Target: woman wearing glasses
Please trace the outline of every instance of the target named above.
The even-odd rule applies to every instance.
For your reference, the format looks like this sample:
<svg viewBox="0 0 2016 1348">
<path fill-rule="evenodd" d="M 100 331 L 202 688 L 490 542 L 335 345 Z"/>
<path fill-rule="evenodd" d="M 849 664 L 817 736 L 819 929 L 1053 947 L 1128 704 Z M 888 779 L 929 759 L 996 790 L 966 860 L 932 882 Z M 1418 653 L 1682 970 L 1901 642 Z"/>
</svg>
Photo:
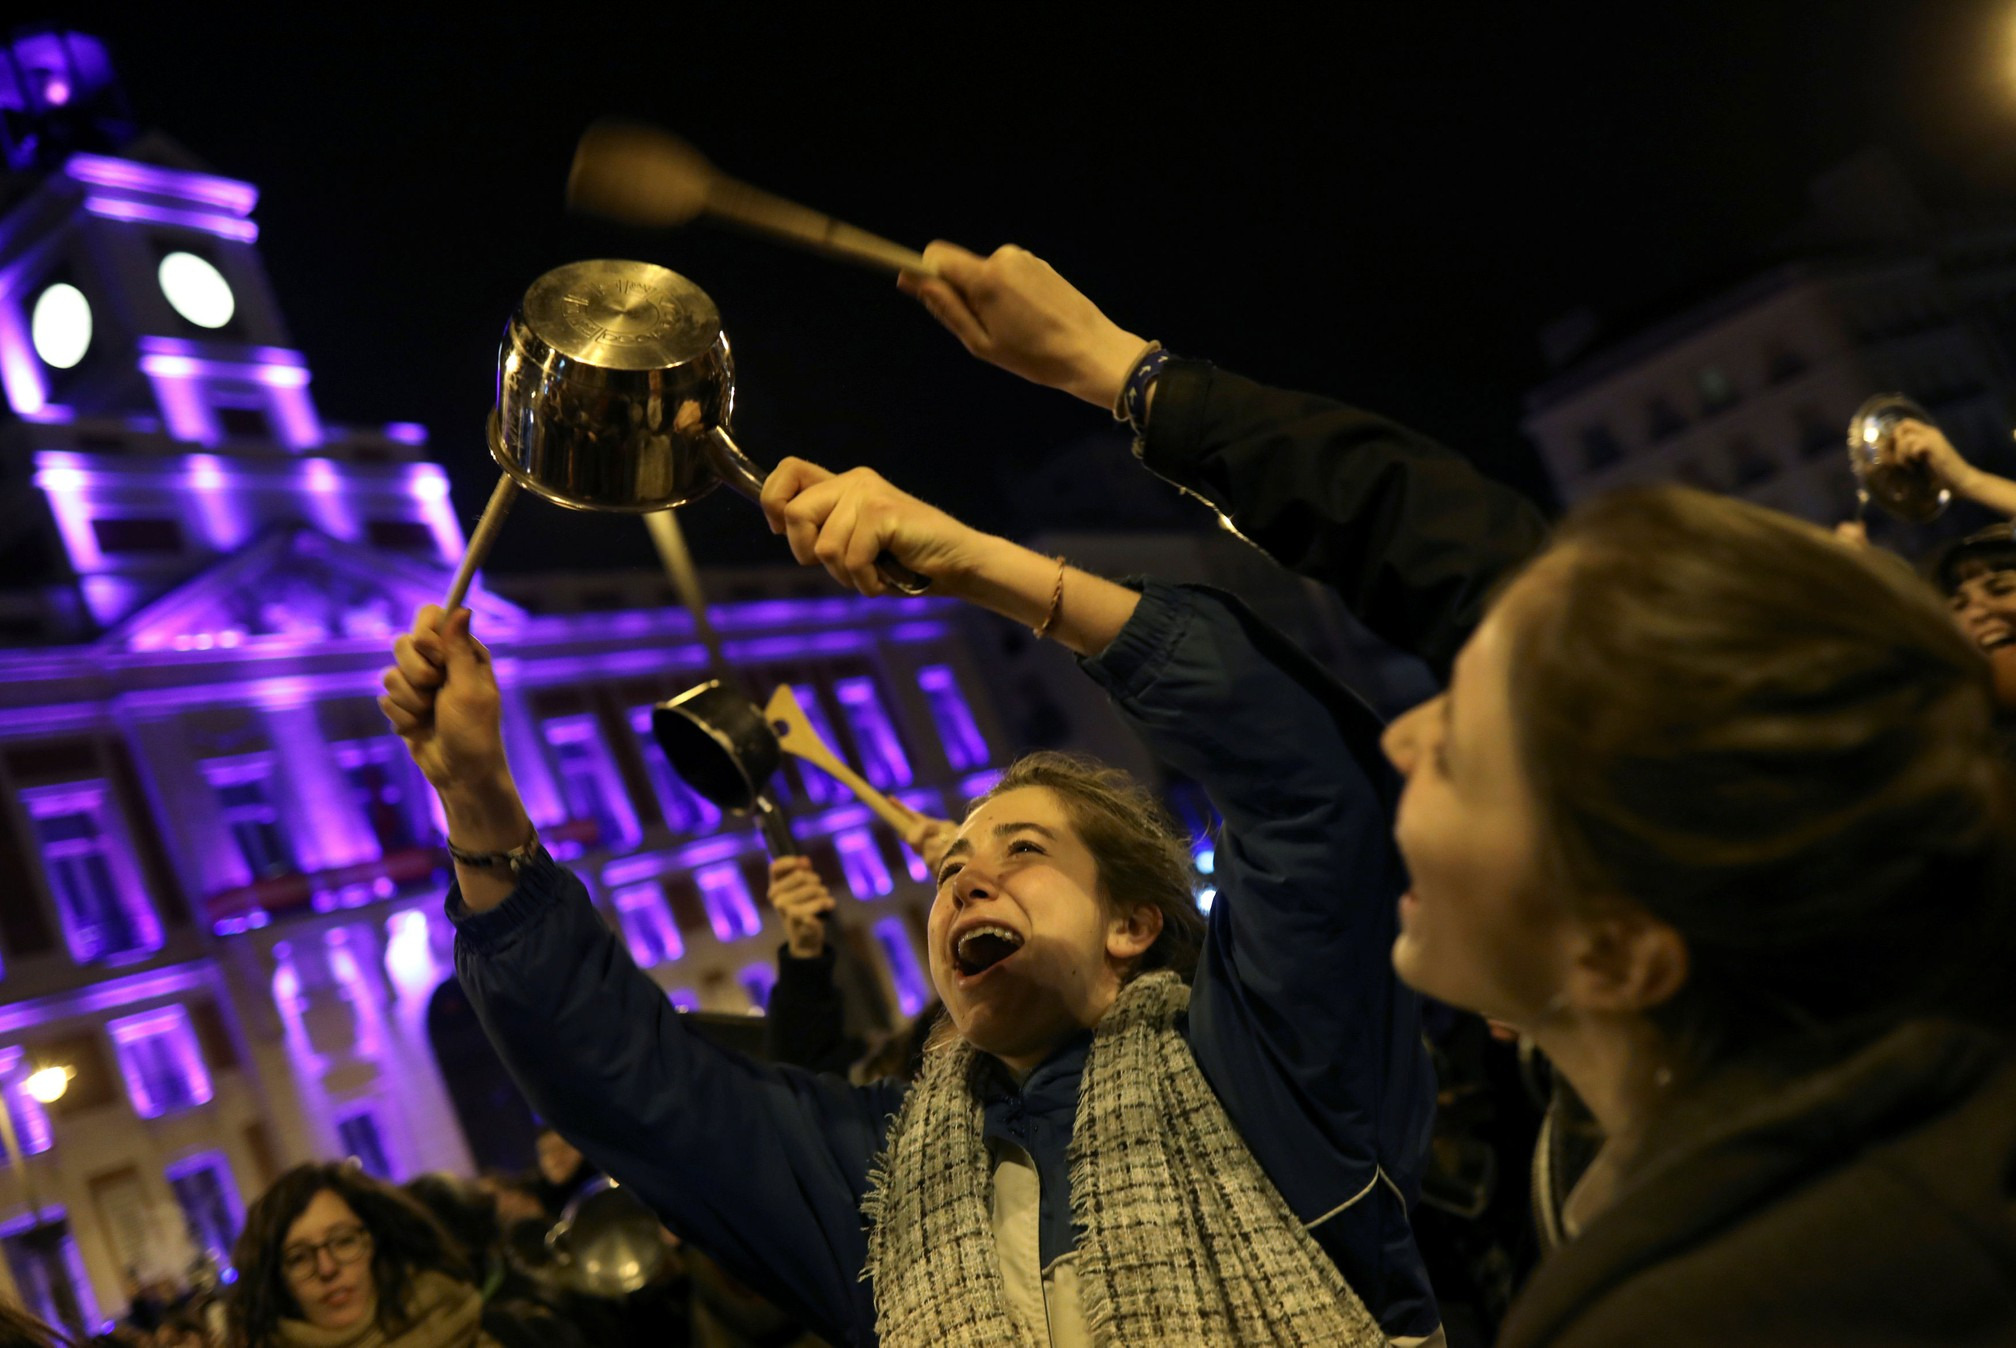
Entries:
<svg viewBox="0 0 2016 1348">
<path fill-rule="evenodd" d="M 500 1342 L 484 1329 L 484 1300 L 433 1218 L 405 1195 L 346 1164 L 309 1164 L 288 1171 L 251 1207 L 233 1255 L 240 1274 L 229 1307 L 230 1342 L 243 1348 L 342 1348 L 367 1344 L 389 1348 L 495 1348 Z"/>
</svg>

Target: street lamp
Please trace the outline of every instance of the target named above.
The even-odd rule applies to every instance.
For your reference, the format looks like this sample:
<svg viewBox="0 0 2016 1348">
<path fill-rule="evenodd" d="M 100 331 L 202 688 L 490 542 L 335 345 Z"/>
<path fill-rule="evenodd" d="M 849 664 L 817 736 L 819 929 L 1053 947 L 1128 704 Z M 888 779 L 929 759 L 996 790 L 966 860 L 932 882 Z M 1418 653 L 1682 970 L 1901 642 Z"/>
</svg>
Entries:
<svg viewBox="0 0 2016 1348">
<path fill-rule="evenodd" d="M 75 1073 L 75 1069 L 64 1065 L 47 1065 L 29 1075 L 23 1083 L 27 1093 L 41 1104 L 52 1104 L 62 1097 Z"/>
<path fill-rule="evenodd" d="M 40 1200 L 33 1183 L 33 1177 L 20 1146 L 14 1123 L 12 1105 L 4 1097 L 4 1091 L 0 1091 L 0 1143 L 4 1143 L 7 1160 L 20 1179 L 30 1208 L 31 1228 L 41 1224 Z M 52 1103 L 63 1095 L 75 1070 L 67 1065 L 45 1065 L 28 1076 L 23 1084 L 28 1094 L 42 1104 Z"/>
</svg>

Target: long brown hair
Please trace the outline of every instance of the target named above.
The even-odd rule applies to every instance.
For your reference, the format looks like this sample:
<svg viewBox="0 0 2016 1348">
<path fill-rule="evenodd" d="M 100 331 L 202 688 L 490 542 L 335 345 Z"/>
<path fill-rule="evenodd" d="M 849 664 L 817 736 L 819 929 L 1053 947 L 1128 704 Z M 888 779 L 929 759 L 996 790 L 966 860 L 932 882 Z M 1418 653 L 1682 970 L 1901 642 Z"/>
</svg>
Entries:
<svg viewBox="0 0 2016 1348">
<path fill-rule="evenodd" d="M 282 1260 L 288 1231 L 319 1192 L 332 1191 L 355 1212 L 372 1239 L 371 1269 L 377 1298 L 377 1322 L 389 1337 L 406 1330 L 406 1304 L 415 1274 L 432 1270 L 466 1282 L 472 1276 L 431 1214 L 404 1193 L 367 1175 L 353 1163 L 304 1163 L 284 1173 L 252 1204 L 232 1254 L 240 1275 L 227 1301 L 228 1342 L 235 1348 L 262 1348 L 273 1341 L 281 1320 L 302 1315 L 298 1300 L 286 1281 Z"/>
<path fill-rule="evenodd" d="M 1162 931 L 1155 941 L 1127 973 L 1128 977 L 1158 969 L 1172 969 L 1187 982 L 1192 976 L 1202 948 L 1205 926 L 1194 899 L 1195 872 L 1187 839 L 1165 807 L 1126 773 L 1087 757 L 1053 751 L 1038 751 L 1016 760 L 996 785 L 974 803 L 974 808 L 1008 791 L 1038 786 L 1056 792 L 1077 831 L 1096 861 L 1102 898 L 1113 906 L 1150 904 L 1162 914 Z"/>
<path fill-rule="evenodd" d="M 2011 883 L 2012 814 L 2006 765 L 1990 731 L 1990 672 L 1924 582 L 1789 518 L 1742 502 L 1669 486 L 1608 496 L 1574 512 L 1525 581 L 1511 628 L 1513 733 L 1541 808 L 1543 849 L 1552 882 L 1576 905 L 1634 902 L 1682 934 L 1691 956 L 1686 987 L 1654 1015 L 1686 1059 L 1697 1062 L 1787 1031 L 1872 1031 L 1916 1011 L 2002 1021 L 2015 914 Z"/>
</svg>

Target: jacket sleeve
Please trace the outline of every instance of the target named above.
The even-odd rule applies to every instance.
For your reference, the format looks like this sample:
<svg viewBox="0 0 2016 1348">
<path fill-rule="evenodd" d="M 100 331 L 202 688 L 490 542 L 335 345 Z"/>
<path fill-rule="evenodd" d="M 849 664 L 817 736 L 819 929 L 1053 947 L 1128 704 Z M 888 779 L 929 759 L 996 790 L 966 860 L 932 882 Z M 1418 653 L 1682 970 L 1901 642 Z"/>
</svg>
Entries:
<svg viewBox="0 0 2016 1348">
<path fill-rule="evenodd" d="M 836 981 L 837 947 L 831 938 L 817 957 L 795 958 L 787 946 L 779 949 L 778 978 L 771 993 L 764 1026 L 771 1060 L 815 1072 L 845 1075 L 852 1064 L 865 1053 L 865 1045 L 844 1031 L 844 1001 Z"/>
<path fill-rule="evenodd" d="M 1522 495 L 1482 475 L 1467 460 L 1420 434 L 1378 416 L 1316 396 L 1274 389 L 1197 361 L 1171 361 L 1158 379 L 1148 431 L 1136 451 L 1149 468 L 1223 512 L 1239 533 L 1288 568 L 1336 589 L 1351 612 L 1383 639 L 1424 659 L 1443 682 L 1457 651 L 1475 628 L 1497 583 L 1543 548 L 1547 529 L 1538 511 Z"/>
<path fill-rule="evenodd" d="M 1205 951 L 1192 989 L 1189 1034 L 1192 1051 L 1258 1160 L 1390 1334 L 1426 1334 L 1439 1321 L 1404 1214 L 1418 1187 L 1434 1110 L 1433 1070 L 1421 1037 L 1419 1000 L 1393 973 L 1390 954 L 1405 877 L 1389 833 L 1398 783 L 1380 751 L 1381 722 L 1352 693 L 1232 597 L 1203 588 L 1148 583 L 1133 616 L 1107 650 L 1083 663 L 1162 760 L 1202 784 L 1225 823 L 1216 851 Z"/>
<path fill-rule="evenodd" d="M 835 1341 L 854 1342 L 874 1320 L 868 1289 L 858 1279 L 866 1254 L 859 1205 L 887 1118 L 900 1101 L 901 1090 L 884 1084 L 862 1088 L 788 1067 L 763 1064 L 703 1041 L 686 1026 L 660 987 L 637 968 L 574 874 L 549 865 L 526 870 L 516 891 L 499 907 L 472 915 L 452 889 L 447 910 L 458 928 L 455 952 L 458 977 L 488 1036 L 533 1107 L 607 1173 L 636 1190 L 674 1231 Z"/>
</svg>

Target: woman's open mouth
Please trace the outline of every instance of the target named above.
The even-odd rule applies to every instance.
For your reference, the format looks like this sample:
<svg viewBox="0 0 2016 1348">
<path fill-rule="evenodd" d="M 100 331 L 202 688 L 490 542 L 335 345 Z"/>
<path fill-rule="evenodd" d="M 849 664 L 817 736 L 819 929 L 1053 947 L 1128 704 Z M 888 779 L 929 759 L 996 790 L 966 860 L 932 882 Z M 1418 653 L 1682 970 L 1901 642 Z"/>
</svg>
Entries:
<svg viewBox="0 0 2016 1348">
<path fill-rule="evenodd" d="M 1003 926 L 988 924 L 973 927 L 959 936 L 954 945 L 953 963 L 962 981 L 978 977 L 1011 958 L 1024 945 L 1024 938 Z"/>
</svg>

